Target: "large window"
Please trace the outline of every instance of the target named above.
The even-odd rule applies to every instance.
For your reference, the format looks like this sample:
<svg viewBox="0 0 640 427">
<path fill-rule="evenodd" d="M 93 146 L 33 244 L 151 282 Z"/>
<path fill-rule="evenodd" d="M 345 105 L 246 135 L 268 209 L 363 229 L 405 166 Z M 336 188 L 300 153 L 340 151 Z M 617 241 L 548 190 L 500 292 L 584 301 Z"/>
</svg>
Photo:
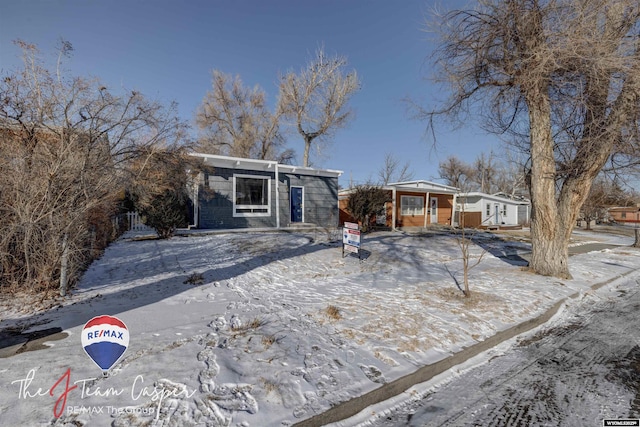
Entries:
<svg viewBox="0 0 640 427">
<path fill-rule="evenodd" d="M 424 197 L 418 196 L 407 196 L 401 195 L 401 215 L 406 216 L 419 216 L 424 215 Z"/>
<path fill-rule="evenodd" d="M 265 176 L 237 175 L 233 175 L 234 207 L 233 215 L 237 217 L 240 216 L 270 216 L 270 178 Z"/>
</svg>

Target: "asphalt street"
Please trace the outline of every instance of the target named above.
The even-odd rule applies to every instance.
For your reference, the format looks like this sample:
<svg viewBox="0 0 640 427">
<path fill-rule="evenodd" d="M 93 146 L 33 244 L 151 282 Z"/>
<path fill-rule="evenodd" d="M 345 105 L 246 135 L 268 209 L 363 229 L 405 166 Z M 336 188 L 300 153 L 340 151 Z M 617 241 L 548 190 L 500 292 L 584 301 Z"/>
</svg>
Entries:
<svg viewBox="0 0 640 427">
<path fill-rule="evenodd" d="M 506 351 L 483 364 L 464 372 L 429 392 L 420 400 L 407 404 L 369 425 L 386 426 L 602 426 L 605 419 L 640 419 L 640 276 L 634 274 L 623 284 L 617 286 L 615 291 L 589 296 L 567 308 L 565 313 L 538 331 L 522 337 Z"/>
</svg>

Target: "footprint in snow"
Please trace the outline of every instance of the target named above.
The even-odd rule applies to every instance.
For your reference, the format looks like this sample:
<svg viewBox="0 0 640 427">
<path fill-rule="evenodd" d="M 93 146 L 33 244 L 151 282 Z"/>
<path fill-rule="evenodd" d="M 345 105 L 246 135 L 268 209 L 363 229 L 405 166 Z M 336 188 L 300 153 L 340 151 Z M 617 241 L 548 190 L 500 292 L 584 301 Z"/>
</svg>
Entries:
<svg viewBox="0 0 640 427">
<path fill-rule="evenodd" d="M 361 369 L 366 377 L 373 382 L 379 383 L 384 385 L 387 381 L 383 374 L 377 367 L 372 365 L 368 366 L 367 365 L 359 364 L 360 369 Z"/>
<path fill-rule="evenodd" d="M 238 316 L 234 314 L 231 318 L 229 323 L 232 329 L 240 329 L 242 326 L 242 322 Z"/>
<path fill-rule="evenodd" d="M 179 383 L 166 379 L 160 379 L 155 385 L 158 389 L 162 389 L 171 396 L 161 400 L 160 402 L 151 400 L 144 404 L 132 408 L 132 410 L 118 414 L 111 425 L 114 427 L 127 427 L 133 425 L 152 425 L 155 427 L 189 427 L 196 426 L 193 415 L 193 411 L 187 399 L 194 393 L 185 384 Z"/>
<path fill-rule="evenodd" d="M 200 371 L 198 378 L 200 385 L 200 390 L 205 393 L 215 391 L 215 378 L 218 374 L 220 369 L 216 362 L 216 358 L 214 351 L 211 347 L 206 347 L 205 349 L 198 353 L 197 357 L 199 361 L 206 363 L 206 368 Z"/>
</svg>

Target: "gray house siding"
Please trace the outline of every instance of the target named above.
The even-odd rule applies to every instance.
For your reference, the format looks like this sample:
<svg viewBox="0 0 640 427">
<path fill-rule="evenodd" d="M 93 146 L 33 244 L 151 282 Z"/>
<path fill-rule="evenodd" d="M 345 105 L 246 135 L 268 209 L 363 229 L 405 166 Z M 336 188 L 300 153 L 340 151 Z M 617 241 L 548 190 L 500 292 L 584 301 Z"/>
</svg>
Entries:
<svg viewBox="0 0 640 427">
<path fill-rule="evenodd" d="M 281 183 L 280 192 L 281 197 L 280 206 L 281 226 L 291 226 L 291 218 L 290 191 L 291 187 L 303 187 L 303 215 L 304 223 L 313 224 L 324 227 L 337 227 L 339 210 L 338 207 L 338 179 L 333 177 L 326 177 L 302 175 L 287 173 L 280 174 Z"/>
<path fill-rule="evenodd" d="M 200 210 L 199 227 L 207 229 L 228 229 L 239 228 L 276 227 L 275 206 L 275 173 L 243 169 L 216 168 L 214 174 L 204 172 L 201 183 L 202 189 L 199 196 Z M 271 216 L 256 216 L 234 217 L 233 212 L 233 175 L 265 176 L 270 178 L 271 192 Z"/>
<path fill-rule="evenodd" d="M 278 192 L 276 192 L 275 172 L 256 170 L 215 167 L 213 172 L 206 172 L 202 174 L 200 182 L 199 201 L 199 228 L 210 229 L 265 228 L 277 227 L 276 210 L 276 197 L 278 197 L 280 224 L 281 228 L 293 225 L 291 221 L 290 190 L 292 186 L 303 187 L 303 218 L 305 224 L 312 224 L 323 227 L 338 227 L 338 177 L 317 176 L 279 172 Z M 248 216 L 238 217 L 233 215 L 234 205 L 233 175 L 264 176 L 270 178 L 270 216 Z"/>
</svg>

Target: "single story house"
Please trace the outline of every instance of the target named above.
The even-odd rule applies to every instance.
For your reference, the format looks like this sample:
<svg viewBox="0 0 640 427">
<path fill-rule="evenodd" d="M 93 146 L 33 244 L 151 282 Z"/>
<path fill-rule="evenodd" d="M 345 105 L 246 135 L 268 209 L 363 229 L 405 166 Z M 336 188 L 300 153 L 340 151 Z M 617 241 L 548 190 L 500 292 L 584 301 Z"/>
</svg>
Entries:
<svg viewBox="0 0 640 427">
<path fill-rule="evenodd" d="M 640 223 L 640 205 L 633 205 L 635 206 L 621 207 L 612 207 L 608 209 L 609 216 L 611 220 L 620 223 Z"/>
<path fill-rule="evenodd" d="M 191 155 L 201 159 L 205 167 L 198 175 L 193 187 L 193 226 L 206 229 L 265 228 L 277 228 L 301 225 L 312 225 L 329 228 L 338 226 L 338 178 L 343 172 L 335 170 L 326 170 L 280 164 L 275 161 L 239 158 L 210 154 L 192 153 Z"/>
<path fill-rule="evenodd" d="M 423 228 L 433 224 L 452 225 L 456 194 L 460 191 L 454 187 L 423 180 L 391 183 L 381 187 L 388 191 L 391 201 L 387 203 L 385 209 L 376 216 L 375 220 L 378 225 L 389 227 L 393 230 L 400 228 L 414 228 L 419 227 Z M 340 210 L 340 222 L 355 221 L 346 209 L 350 193 L 355 189 L 348 189 L 340 192 L 339 196 Z"/>
<path fill-rule="evenodd" d="M 529 223 L 530 217 L 530 202 L 525 199 L 513 199 L 498 195 L 492 195 L 479 192 L 469 192 L 458 195 L 457 201 L 456 224 L 474 228 L 479 227 L 483 228 L 488 227 L 506 227 L 521 226 Z"/>
</svg>

